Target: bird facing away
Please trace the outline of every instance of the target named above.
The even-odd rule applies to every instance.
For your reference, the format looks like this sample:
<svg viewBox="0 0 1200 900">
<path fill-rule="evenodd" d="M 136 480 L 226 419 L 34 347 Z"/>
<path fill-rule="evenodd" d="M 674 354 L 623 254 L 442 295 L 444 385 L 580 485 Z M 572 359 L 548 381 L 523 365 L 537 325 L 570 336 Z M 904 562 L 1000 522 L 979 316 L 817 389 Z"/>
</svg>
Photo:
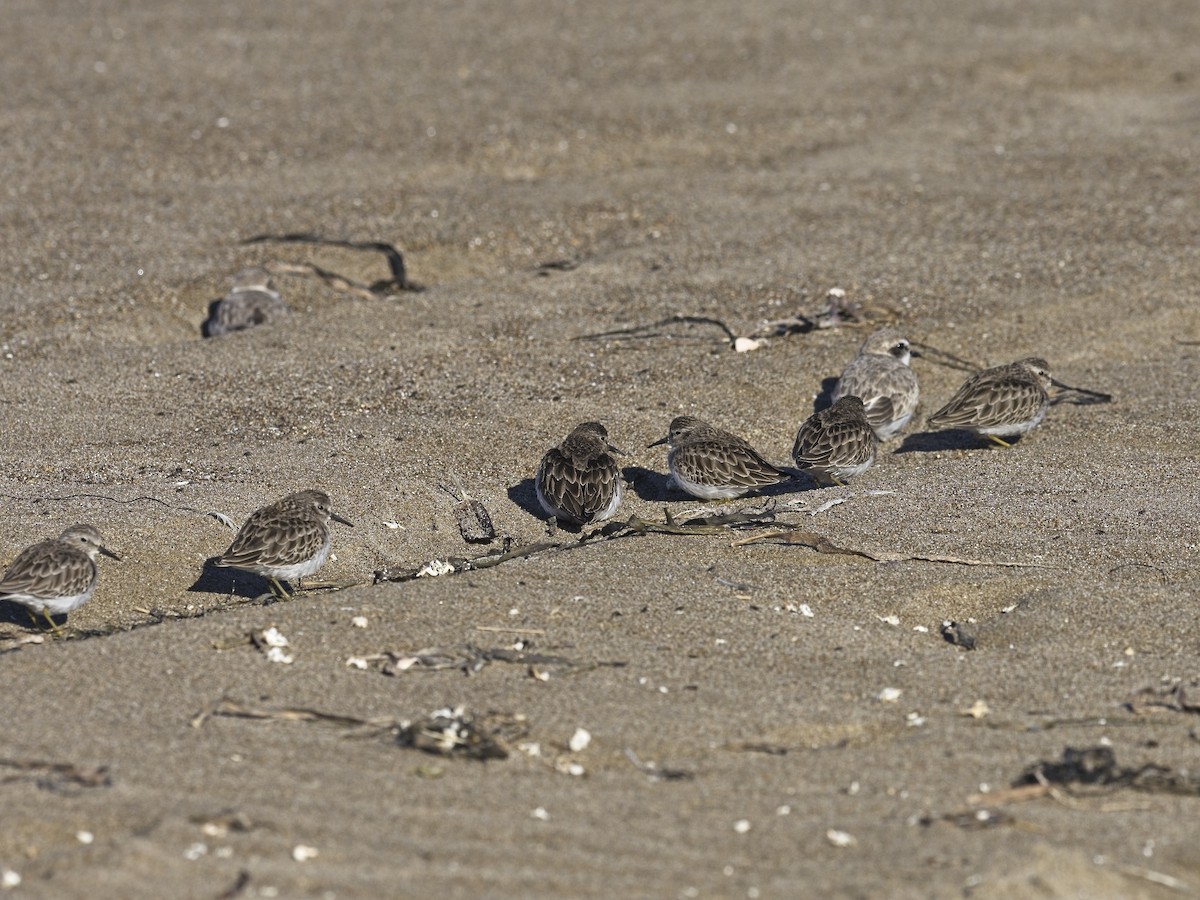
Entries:
<svg viewBox="0 0 1200 900">
<path fill-rule="evenodd" d="M 667 436 L 648 445 L 652 447 L 666 443 L 670 446 L 667 459 L 672 479 L 681 490 L 703 500 L 728 499 L 740 497 L 754 490 L 794 479 L 791 474 L 776 467 L 767 461 L 743 438 L 691 416 L 678 416 L 670 422 Z"/>
<path fill-rule="evenodd" d="M 911 357 L 910 343 L 903 333 L 896 329 L 886 328 L 875 332 L 864 341 L 856 357 L 842 373 L 832 393 L 834 403 L 844 396 L 858 396 L 863 402 L 866 416 L 879 440 L 886 441 L 894 436 L 909 423 L 916 409 L 919 397 L 919 388 L 916 376 L 910 367 Z"/>
<path fill-rule="evenodd" d="M 793 458 L 798 468 L 806 470 L 822 485 L 833 483 L 841 485 L 844 480 L 861 474 L 875 462 L 878 442 L 875 433 L 866 417 L 864 405 L 859 396 L 844 396 L 830 407 L 809 417 L 799 428 L 792 453 Z"/>
<path fill-rule="evenodd" d="M 202 328 L 206 336 L 215 337 L 242 330 L 287 316 L 290 310 L 274 286 L 269 273 L 265 268 L 253 267 L 242 270 L 236 275 L 232 287 L 225 297 L 212 305 L 209 318 Z"/>
<path fill-rule="evenodd" d="M 1012 445 L 1003 438 L 1019 437 L 1029 432 L 1043 421 L 1049 406 L 1048 388 L 1052 382 L 1048 364 L 1043 358 L 1029 357 L 1007 365 L 990 368 L 971 376 L 944 406 L 929 417 L 928 426 L 935 429 L 963 428 L 983 436 L 1005 448 Z"/>
<path fill-rule="evenodd" d="M 615 514 L 623 498 L 623 484 L 619 467 L 611 454 L 623 452 L 610 443 L 606 428 L 598 422 L 585 422 L 576 426 L 559 445 L 546 452 L 540 462 L 535 475 L 535 489 L 539 504 L 548 515 L 566 523 L 582 525 L 606 520 Z"/>
<path fill-rule="evenodd" d="M 352 522 L 331 511 L 329 496 L 320 490 L 306 490 L 291 494 L 254 512 L 242 526 L 229 548 L 213 563 L 218 566 L 235 568 L 263 576 L 269 580 L 281 599 L 288 599 L 290 595 L 280 582 L 298 580 L 317 571 L 329 556 L 331 544 L 330 519 L 353 528 Z"/>
<path fill-rule="evenodd" d="M 97 529 L 87 524 L 77 524 L 65 529 L 58 538 L 42 541 L 23 550 L 0 579 L 0 598 L 21 604 L 29 610 L 32 618 L 35 613 L 41 613 L 54 632 L 60 631 L 50 616 L 67 614 L 87 602 L 94 592 L 98 578 L 97 554 L 102 554 L 118 560 L 117 555 L 105 547 L 103 538 Z"/>
</svg>

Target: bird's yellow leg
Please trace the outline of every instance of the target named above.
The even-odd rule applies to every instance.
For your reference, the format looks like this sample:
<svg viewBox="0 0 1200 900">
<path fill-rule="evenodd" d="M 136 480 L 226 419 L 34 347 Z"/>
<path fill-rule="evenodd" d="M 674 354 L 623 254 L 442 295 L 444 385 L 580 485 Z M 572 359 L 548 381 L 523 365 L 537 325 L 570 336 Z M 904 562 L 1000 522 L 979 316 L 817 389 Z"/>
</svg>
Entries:
<svg viewBox="0 0 1200 900">
<path fill-rule="evenodd" d="M 1007 448 L 1011 448 L 1012 444 L 1006 441 L 995 435 L 986 435 L 986 437 L 1000 446 Z"/>
<path fill-rule="evenodd" d="M 53 620 L 47 607 L 42 609 L 42 614 L 54 634 L 58 637 L 62 637 L 62 631 Z M 37 621 L 31 610 L 30 613 L 35 622 Z"/>
</svg>

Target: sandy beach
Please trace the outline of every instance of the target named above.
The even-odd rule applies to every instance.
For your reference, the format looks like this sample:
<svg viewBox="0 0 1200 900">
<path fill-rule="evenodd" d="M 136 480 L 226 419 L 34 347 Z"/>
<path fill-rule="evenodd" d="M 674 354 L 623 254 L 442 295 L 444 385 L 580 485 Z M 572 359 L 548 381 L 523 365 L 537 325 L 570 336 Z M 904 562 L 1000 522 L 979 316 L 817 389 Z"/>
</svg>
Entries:
<svg viewBox="0 0 1200 900">
<path fill-rule="evenodd" d="M 0 246 L 0 366 L 6 427 L 0 431 L 0 564 L 76 521 L 98 526 L 122 560 L 101 559 L 98 591 L 53 634 L 0 602 L 0 670 L 7 716 L 0 743 L 0 893 L 31 897 L 1164 898 L 1200 895 L 1200 662 L 1198 485 L 1200 9 L 1191 3 L 752 2 L 397 4 L 356 0 L 284 6 L 15 0 L 2 17 L 4 241 Z M 806 482 L 725 504 L 697 504 L 668 485 L 662 437 L 674 415 L 693 414 L 742 435 L 774 463 L 786 465 L 796 431 L 871 330 L 885 324 L 978 368 L 1041 355 L 1062 382 L 1112 396 L 1109 403 L 1056 402 L 1042 425 L 1007 451 L 924 423 L 968 375 L 931 355 L 913 361 L 923 396 L 913 424 L 849 485 L 817 490 Z M 337 585 L 266 604 L 263 578 L 210 564 L 250 513 L 303 488 L 322 488 L 344 518 L 318 580 Z M 538 459 L 577 423 L 595 419 L 625 452 L 626 499 L 606 534 L 547 529 L 531 486 Z M 246 331 L 205 340 L 200 325 L 241 268 L 267 266 L 292 315 Z M 488 510 L 497 538 L 467 544 L 454 515 L 464 491 Z M 394 244 L 419 290 L 354 290 L 391 278 L 384 253 L 343 243 Z M 429 717 L 461 709 L 469 745 L 439 754 Z M 860 314 L 833 328 L 811 328 L 837 287 Z M 790 318 L 802 326 L 736 353 L 729 339 Z M 272 658 L 261 635 L 273 627 L 289 644 Z M 1069 747 L 1102 765 L 1061 765 Z M 301 234 L 336 243 L 249 239 Z"/>
</svg>

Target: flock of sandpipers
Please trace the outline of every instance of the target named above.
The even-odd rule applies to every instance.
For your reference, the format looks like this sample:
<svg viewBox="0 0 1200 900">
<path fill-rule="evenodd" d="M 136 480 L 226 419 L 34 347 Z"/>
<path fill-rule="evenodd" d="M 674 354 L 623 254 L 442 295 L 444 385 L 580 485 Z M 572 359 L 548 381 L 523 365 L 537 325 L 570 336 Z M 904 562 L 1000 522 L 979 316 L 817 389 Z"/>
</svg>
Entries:
<svg viewBox="0 0 1200 900">
<path fill-rule="evenodd" d="M 888 328 L 873 333 L 841 375 L 832 393 L 833 405 L 802 422 L 791 453 L 798 470 L 808 473 L 819 485 L 838 484 L 863 472 L 875 462 L 879 444 L 896 436 L 912 419 L 919 399 L 918 381 L 910 366 L 912 354 L 909 341 L 899 330 Z M 649 446 L 668 443 L 668 465 L 673 483 L 681 490 L 703 500 L 738 498 L 754 490 L 795 479 L 798 473 L 772 465 L 742 437 L 690 416 L 679 416 L 670 423 L 667 436 Z M 588 422 L 576 426 L 560 445 L 545 453 L 534 480 L 541 508 L 556 519 L 577 525 L 603 521 L 616 513 L 623 495 L 623 481 L 613 453 L 622 453 L 611 442 L 602 423 Z M 927 419 L 931 429 L 968 429 L 1002 446 L 1039 425 L 1048 410 L 1051 379 L 1045 360 L 1031 358 L 982 371 L 968 379 L 945 405 Z"/>
<path fill-rule="evenodd" d="M 650 445 L 669 444 L 667 459 L 671 479 L 680 490 L 704 500 L 733 498 L 808 474 L 820 485 L 839 484 L 864 472 L 876 459 L 879 442 L 891 439 L 910 422 L 917 406 L 920 388 L 911 367 L 911 344 L 900 331 L 888 328 L 872 333 L 837 381 L 831 406 L 809 417 L 800 427 L 791 453 L 798 472 L 771 465 L 743 438 L 690 416 L 679 416 L 670 423 L 668 435 Z M 215 565 L 247 571 L 266 578 L 280 598 L 289 596 L 282 582 L 295 582 L 316 572 L 328 558 L 331 544 L 330 521 L 352 524 L 332 511 L 328 495 L 316 489 L 289 495 L 252 513 Z M 0 598 L 25 606 L 35 626 L 39 613 L 57 634 L 55 619 L 77 609 L 92 596 L 98 579 L 97 557 L 101 554 L 116 558 L 97 529 L 84 523 L 22 550 L 0 579 Z M 616 514 L 623 496 L 623 479 L 604 425 L 585 421 L 545 454 L 535 473 L 537 502 L 554 520 L 578 526 L 604 521 Z M 1045 360 L 1029 358 L 976 373 L 926 422 L 933 429 L 968 429 L 1002 446 L 1039 425 L 1047 413 L 1051 380 Z M 257 282 L 231 291 L 249 304 L 237 314 L 253 324 L 253 302 L 275 302 Z M 213 312 L 217 328 L 246 327 L 239 318 L 221 319 Z"/>
</svg>

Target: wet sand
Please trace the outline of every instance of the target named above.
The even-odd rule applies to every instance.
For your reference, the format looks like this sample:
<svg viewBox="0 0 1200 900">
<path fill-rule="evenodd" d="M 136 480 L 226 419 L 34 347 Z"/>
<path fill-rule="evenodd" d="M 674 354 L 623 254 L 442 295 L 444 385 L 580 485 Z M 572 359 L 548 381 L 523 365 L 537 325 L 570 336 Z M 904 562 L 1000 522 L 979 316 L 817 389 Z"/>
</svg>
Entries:
<svg viewBox="0 0 1200 900">
<path fill-rule="evenodd" d="M 1072 788 L 1017 803 L 1005 792 L 1027 767 L 1073 748 L 1110 744 L 1119 765 L 1196 772 L 1195 712 L 1125 705 L 1136 692 L 1198 677 L 1196 381 L 1200 373 L 1195 141 L 1200 14 L 1190 3 L 1036 5 L 723 3 L 434 5 L 314 4 L 289 12 L 198 2 L 168 10 L 24 0 L 3 29 L 5 237 L 0 253 L 5 428 L 0 433 L 1 559 L 77 520 L 95 523 L 122 555 L 58 638 L 34 644 L 22 609 L 0 603 L 0 674 L 6 687 L 0 861 L 15 895 L 123 897 L 959 897 L 1173 897 L 1200 893 L 1195 795 Z M 953 393 L 965 373 L 917 359 L 923 402 L 909 433 L 848 487 L 772 494 L 779 520 L 888 562 L 776 543 L 732 544 L 759 531 L 622 537 L 461 574 L 372 586 L 373 571 L 483 553 L 457 533 L 454 485 L 482 501 L 511 547 L 549 540 L 529 480 L 541 454 L 579 421 L 599 418 L 629 455 L 622 519 L 715 514 L 666 489 L 663 448 L 643 449 L 683 412 L 741 433 L 778 464 L 826 384 L 879 322 L 983 366 L 1043 355 L 1062 381 L 1114 394 L 1111 404 L 1053 406 L 1046 423 L 1009 451 L 924 433 L 923 418 Z M 360 585 L 263 606 L 261 578 L 205 567 L 232 539 L 212 510 L 239 522 L 264 502 L 320 486 L 355 527 L 338 526 L 322 579 Z M 683 315 L 715 318 L 744 335 L 764 321 L 818 311 L 837 285 L 871 320 L 773 339 L 754 353 L 733 353 L 717 327 L 676 323 L 633 338 L 576 339 Z M 294 313 L 287 323 L 204 341 L 199 324 L 241 267 L 266 264 Z M 401 748 L 387 726 L 449 706 L 499 729 L 510 757 L 483 762 Z M 363 298 L 284 268 L 306 262 L 366 284 L 389 276 L 379 253 L 244 239 L 296 232 L 399 245 L 422 292 Z M 382 674 L 380 655 L 512 649 L 556 658 Z M 379 725 L 198 715 L 225 699 L 253 711 L 308 709 Z M 273 625 L 290 640 L 291 664 L 272 663 L 247 638 Z M 942 638 L 941 622 L 954 619 L 976 639 L 971 651 Z"/>
</svg>

